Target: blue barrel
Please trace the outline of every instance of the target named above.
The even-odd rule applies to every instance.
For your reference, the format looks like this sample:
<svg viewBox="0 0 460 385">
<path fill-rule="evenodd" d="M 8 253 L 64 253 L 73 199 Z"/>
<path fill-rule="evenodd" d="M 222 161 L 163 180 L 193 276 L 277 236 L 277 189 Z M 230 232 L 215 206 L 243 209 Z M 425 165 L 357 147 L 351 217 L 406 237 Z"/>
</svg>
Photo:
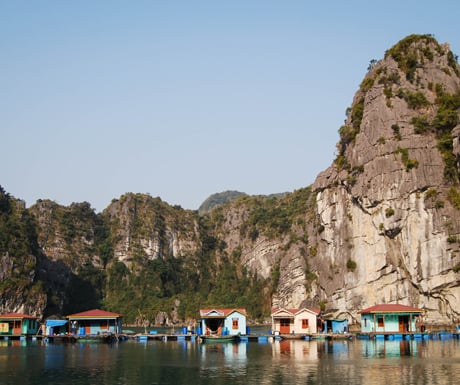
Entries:
<svg viewBox="0 0 460 385">
<path fill-rule="evenodd" d="M 197 327 L 197 335 L 202 335 L 202 328 L 201 327 Z"/>
<path fill-rule="evenodd" d="M 85 327 L 80 327 L 79 331 L 79 335 L 85 335 L 86 334 L 85 331 Z"/>
<path fill-rule="evenodd" d="M 250 335 L 250 327 L 246 327 L 246 334 L 249 335 Z"/>
<path fill-rule="evenodd" d="M 185 334 L 183 335 L 187 334 L 187 327 L 183 327 L 182 330 L 182 334 Z"/>
</svg>

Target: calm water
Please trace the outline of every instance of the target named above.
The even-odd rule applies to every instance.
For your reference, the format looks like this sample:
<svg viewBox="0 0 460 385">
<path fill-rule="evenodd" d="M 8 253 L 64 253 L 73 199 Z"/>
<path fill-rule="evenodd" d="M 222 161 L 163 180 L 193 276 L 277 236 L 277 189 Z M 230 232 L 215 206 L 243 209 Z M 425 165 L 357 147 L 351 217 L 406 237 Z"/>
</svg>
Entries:
<svg viewBox="0 0 460 385">
<path fill-rule="evenodd" d="M 418 341 L 278 341 L 266 343 L 251 342 L 239 343 L 201 344 L 189 341 L 153 341 L 145 342 L 127 341 L 112 345 L 84 343 L 69 344 L 63 343 L 46 344 L 40 341 L 0 341 L 0 385 L 51 384 L 99 385 L 118 384 L 122 385 L 173 384 L 338 384 L 460 384 L 460 341 L 455 339 L 442 341 L 438 340 Z"/>
</svg>

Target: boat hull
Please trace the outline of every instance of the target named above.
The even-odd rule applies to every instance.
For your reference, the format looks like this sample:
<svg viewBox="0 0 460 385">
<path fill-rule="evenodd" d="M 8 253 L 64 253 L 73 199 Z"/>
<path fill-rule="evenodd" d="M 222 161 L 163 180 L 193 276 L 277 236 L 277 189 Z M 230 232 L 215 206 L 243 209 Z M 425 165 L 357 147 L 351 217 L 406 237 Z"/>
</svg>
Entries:
<svg viewBox="0 0 460 385">
<path fill-rule="evenodd" d="M 205 343 L 214 342 L 214 343 L 221 342 L 232 342 L 237 341 L 237 336 L 233 335 L 218 336 L 210 335 L 201 335 L 200 338 L 201 342 Z"/>
</svg>

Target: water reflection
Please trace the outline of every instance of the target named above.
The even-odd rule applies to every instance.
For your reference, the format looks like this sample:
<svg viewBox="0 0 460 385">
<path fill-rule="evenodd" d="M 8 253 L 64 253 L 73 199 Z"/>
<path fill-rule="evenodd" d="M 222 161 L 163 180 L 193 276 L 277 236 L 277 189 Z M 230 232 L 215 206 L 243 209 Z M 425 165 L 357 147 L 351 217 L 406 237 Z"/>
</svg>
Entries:
<svg viewBox="0 0 460 385">
<path fill-rule="evenodd" d="M 288 340 L 275 340 L 272 344 L 272 350 L 274 358 L 287 358 L 297 360 L 318 360 L 318 352 L 319 346 L 318 341 Z"/>
<path fill-rule="evenodd" d="M 284 384 L 391 384 L 395 383 L 414 384 L 457 384 L 456 376 L 460 371 L 460 344 L 459 340 L 439 341 L 405 340 L 401 341 L 373 340 L 359 341 L 287 340 L 264 343 L 253 342 L 237 343 L 200 344 L 195 342 L 181 340 L 177 341 L 151 341 L 144 343 L 129 341 L 113 345 L 85 343 L 67 344 L 61 343 L 47 344 L 39 342 L 11 341 L 0 341 L 0 385 L 89 384 L 107 385 L 196 384 Z"/>
<path fill-rule="evenodd" d="M 200 351 L 200 369 L 202 377 L 232 377 L 232 378 L 244 376 L 246 375 L 247 363 L 247 343 L 232 343 L 224 342 L 222 343 L 205 343 L 199 345 Z"/>
<path fill-rule="evenodd" d="M 367 341 L 362 341 L 362 356 L 368 358 L 376 358 L 410 356 L 419 356 L 419 351 L 424 352 L 423 347 L 427 343 L 424 341 L 406 340 L 393 341 L 387 340 L 369 340 Z"/>
</svg>

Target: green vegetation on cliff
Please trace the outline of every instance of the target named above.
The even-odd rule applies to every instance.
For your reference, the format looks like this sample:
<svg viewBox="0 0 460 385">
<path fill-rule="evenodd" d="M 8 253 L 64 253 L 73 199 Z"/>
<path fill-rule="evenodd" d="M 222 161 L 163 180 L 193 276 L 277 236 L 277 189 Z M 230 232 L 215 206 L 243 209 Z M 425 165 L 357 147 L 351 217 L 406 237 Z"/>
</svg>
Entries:
<svg viewBox="0 0 460 385">
<path fill-rule="evenodd" d="M 19 307 L 23 306 L 27 309 L 32 308 L 37 301 L 39 302 L 43 293 L 42 283 L 35 280 L 36 268 L 36 261 L 39 250 L 37 240 L 36 225 L 33 217 L 25 208 L 24 203 L 13 198 L 0 186 L 0 300 L 0 307 L 12 306 Z"/>
<path fill-rule="evenodd" d="M 159 256 L 153 259 L 144 258 L 140 255 L 135 259 L 135 263 L 129 268 L 123 263 L 115 260 L 108 264 L 106 294 L 104 301 L 104 306 L 122 312 L 131 323 L 140 313 L 147 319 L 153 322 L 159 312 L 171 313 L 172 308 L 179 319 L 196 318 L 200 308 L 212 306 L 235 307 L 246 307 L 253 318 L 262 317 L 260 300 L 261 284 L 257 277 L 253 276 L 240 266 L 238 253 L 228 254 L 224 251 L 226 245 L 213 234 L 214 223 L 211 217 L 196 217 L 199 237 L 196 250 L 189 255 L 173 256 L 167 248 L 160 250 Z M 181 210 L 175 212 L 177 221 L 182 222 L 186 213 Z M 131 232 L 131 236 L 136 240 L 138 235 Z M 165 209 L 158 205 L 160 211 Z M 145 217 L 141 222 L 146 223 Z M 165 233 L 168 229 L 162 228 Z"/>
<path fill-rule="evenodd" d="M 200 206 L 198 210 L 199 214 L 202 215 L 208 213 L 215 208 L 224 204 L 230 201 L 246 195 L 248 194 L 236 191 L 224 191 L 226 192 L 217 193 L 213 194 L 206 199 Z"/>
<path fill-rule="evenodd" d="M 221 205 L 206 215 L 170 206 L 159 199 L 142 194 L 128 194 L 115 201 L 104 213 L 96 214 L 88 202 L 74 203 L 67 207 L 42 199 L 28 210 L 20 201 L 13 200 L 2 188 L 0 196 L 0 250 L 2 259 L 12 267 L 0 282 L 2 293 L 20 288 L 24 294 L 18 301 L 27 301 L 27 294 L 33 289 L 42 297 L 41 304 L 34 304 L 44 317 L 51 315 L 63 315 L 98 307 L 124 314 L 126 322 L 133 323 L 141 316 L 151 322 L 165 322 L 157 315 L 165 313 L 170 322 L 196 318 L 201 307 L 246 307 L 251 319 L 262 319 L 270 315 L 271 297 L 278 283 L 269 278 L 265 279 L 250 271 L 241 262 L 242 248 L 228 249 L 222 229 L 225 205 Z M 305 227 L 305 214 L 311 204 L 311 190 L 306 188 L 278 197 L 242 197 L 239 202 L 249 214 L 241 230 L 250 242 L 260 235 L 270 238 L 286 236 L 294 242 L 300 238 L 292 232 L 293 226 Z M 173 242 L 182 242 L 190 246 L 178 254 Z M 146 250 L 148 241 L 153 245 L 149 255 Z M 122 251 L 127 254 L 122 260 L 117 255 Z M 306 244 L 308 239 L 299 239 Z M 125 248 L 127 236 L 129 244 Z"/>
</svg>

